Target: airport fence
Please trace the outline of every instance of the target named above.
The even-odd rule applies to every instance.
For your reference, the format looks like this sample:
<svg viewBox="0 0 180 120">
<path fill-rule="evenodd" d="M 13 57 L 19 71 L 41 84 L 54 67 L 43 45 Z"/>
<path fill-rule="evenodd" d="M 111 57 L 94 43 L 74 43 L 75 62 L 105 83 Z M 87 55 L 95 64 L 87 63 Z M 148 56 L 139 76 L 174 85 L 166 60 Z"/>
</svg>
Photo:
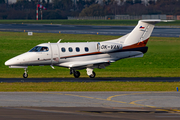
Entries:
<svg viewBox="0 0 180 120">
<path fill-rule="evenodd" d="M 106 17 L 104 16 L 88 16 L 80 17 L 76 17 L 68 16 L 68 20 L 106 20 Z"/>
<path fill-rule="evenodd" d="M 122 15 L 114 15 L 98 16 L 90 16 L 78 17 L 78 16 L 76 17 L 72 16 L 68 16 L 68 20 L 108 20 L 112 19 L 119 20 L 132 20 L 147 19 L 155 19 L 170 20 L 180 20 L 180 15 L 167 15 L 163 14 L 165 15 L 144 15 L 138 16 Z"/>
</svg>

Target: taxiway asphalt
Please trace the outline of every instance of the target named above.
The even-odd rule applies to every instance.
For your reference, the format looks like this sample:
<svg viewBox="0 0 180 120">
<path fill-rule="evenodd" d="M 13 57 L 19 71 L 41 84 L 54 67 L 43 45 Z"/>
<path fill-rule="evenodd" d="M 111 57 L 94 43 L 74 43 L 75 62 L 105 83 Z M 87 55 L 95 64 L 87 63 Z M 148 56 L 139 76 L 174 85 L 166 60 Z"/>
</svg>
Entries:
<svg viewBox="0 0 180 120">
<path fill-rule="evenodd" d="M 88 107 L 66 107 L 68 108 L 60 107 L 12 107 L 0 107 L 0 119 L 3 120 L 179 120 L 180 118 L 180 117 L 179 113 L 169 110 L 146 108 L 108 108 Z"/>
<path fill-rule="evenodd" d="M 26 106 L 33 107 L 111 107 L 109 108 L 118 107 L 140 107 L 161 108 L 180 107 L 180 93 L 178 92 L 125 92 L 117 91 L 115 92 L 0 92 L 0 106 L 3 107 L 28 107 Z"/>
<path fill-rule="evenodd" d="M 135 26 L 102 26 L 84 25 L 57 25 L 39 24 L 0 24 L 0 31 L 6 31 L 21 32 L 25 32 L 23 31 L 29 32 L 48 33 L 58 33 L 77 34 L 96 34 L 98 33 L 100 35 L 117 35 L 119 36 L 124 35 L 130 32 L 134 29 Z M 180 28 L 176 27 L 166 26 L 159 27 L 156 26 L 154 30 L 153 31 L 152 36 L 163 37 L 180 37 L 180 32 L 179 34 Z"/>
<path fill-rule="evenodd" d="M 180 120 L 180 96 L 179 92 L 0 92 L 0 119 L 5 120 L 22 120 L 26 119 L 31 120 L 38 120 L 40 119 L 47 120 L 51 119 L 56 120 L 63 119 L 70 120 L 75 119 L 81 120 L 85 119 L 108 120 L 114 120 L 118 119 L 129 120 L 157 120 L 155 119 L 162 120 Z"/>
</svg>

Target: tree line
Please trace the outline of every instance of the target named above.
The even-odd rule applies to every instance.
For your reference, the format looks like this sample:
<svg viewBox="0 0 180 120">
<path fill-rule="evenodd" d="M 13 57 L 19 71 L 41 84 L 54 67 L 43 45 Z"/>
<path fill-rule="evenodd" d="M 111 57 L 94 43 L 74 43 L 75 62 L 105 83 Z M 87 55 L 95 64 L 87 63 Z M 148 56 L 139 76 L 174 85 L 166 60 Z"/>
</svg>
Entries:
<svg viewBox="0 0 180 120">
<path fill-rule="evenodd" d="M 84 0 L 80 0 L 75 3 L 71 0 L 52 0 L 52 3 L 49 2 L 49 0 L 45 1 L 46 0 L 42 0 L 41 4 L 45 7 L 47 8 L 47 10 L 43 10 L 43 19 L 67 19 L 67 16 L 95 16 L 116 15 L 130 15 L 159 14 L 176 15 L 180 15 L 180 0 L 157 0 L 157 2 L 151 1 L 146 5 L 142 4 L 140 0 L 125 0 L 127 1 L 121 0 L 121 3 L 119 3 L 115 0 L 104 0 L 101 4 L 96 2 L 96 0 L 90 0 L 86 1 Z M 36 17 L 36 5 L 38 4 L 38 0 L 25 0 L 19 1 L 13 4 L 9 4 L 5 3 L 5 0 L 0 0 L 0 19 L 35 19 Z M 40 13 L 39 16 L 40 18 Z"/>
</svg>

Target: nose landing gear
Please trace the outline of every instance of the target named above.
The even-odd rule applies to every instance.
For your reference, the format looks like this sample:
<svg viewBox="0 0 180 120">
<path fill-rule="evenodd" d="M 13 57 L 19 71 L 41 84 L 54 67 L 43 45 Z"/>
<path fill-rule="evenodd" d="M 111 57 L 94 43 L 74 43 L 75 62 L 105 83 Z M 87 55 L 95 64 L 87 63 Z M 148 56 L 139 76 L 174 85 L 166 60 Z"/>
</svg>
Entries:
<svg viewBox="0 0 180 120">
<path fill-rule="evenodd" d="M 28 76 L 28 75 L 27 71 L 28 73 L 27 68 L 24 68 L 25 71 L 23 75 L 23 78 L 27 78 Z"/>
</svg>

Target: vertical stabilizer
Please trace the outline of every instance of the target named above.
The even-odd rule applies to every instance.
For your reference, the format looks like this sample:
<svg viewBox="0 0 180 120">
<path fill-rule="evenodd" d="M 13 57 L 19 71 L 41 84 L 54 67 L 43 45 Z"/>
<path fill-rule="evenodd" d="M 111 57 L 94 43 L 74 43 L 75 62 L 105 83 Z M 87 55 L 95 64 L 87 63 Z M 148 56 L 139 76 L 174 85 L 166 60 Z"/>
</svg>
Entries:
<svg viewBox="0 0 180 120">
<path fill-rule="evenodd" d="M 138 24 L 137 25 L 132 31 L 126 38 L 124 42 L 124 47 L 131 45 L 137 44 L 141 42 L 146 41 L 146 43 L 149 38 L 153 30 L 156 23 L 160 22 L 162 21 L 158 19 L 156 20 L 139 20 Z"/>
</svg>

